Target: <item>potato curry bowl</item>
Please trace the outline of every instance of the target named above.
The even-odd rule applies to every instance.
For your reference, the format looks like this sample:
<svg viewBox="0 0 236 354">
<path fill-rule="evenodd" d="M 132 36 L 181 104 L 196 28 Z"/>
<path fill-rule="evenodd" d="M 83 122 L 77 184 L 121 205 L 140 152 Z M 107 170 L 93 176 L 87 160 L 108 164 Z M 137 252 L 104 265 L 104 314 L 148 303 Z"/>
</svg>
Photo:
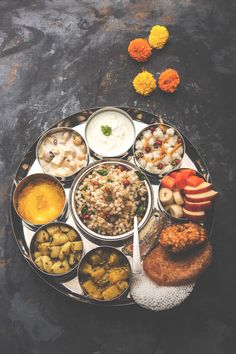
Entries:
<svg viewBox="0 0 236 354">
<path fill-rule="evenodd" d="M 82 256 L 83 248 L 83 244 L 81 238 L 76 230 L 71 226 L 65 223 L 57 222 L 45 225 L 39 229 L 37 231 L 32 238 L 30 246 L 30 252 L 31 258 L 36 267 L 42 272 L 48 275 L 57 276 L 65 275 L 73 271 L 77 266 Z"/>
<path fill-rule="evenodd" d="M 109 246 L 101 246 L 90 251 L 82 259 L 78 269 L 78 276 L 80 285 L 87 296 L 98 301 L 109 301 L 114 300 L 124 295 L 128 291 L 131 280 L 131 266 L 126 256 L 121 251 Z"/>
</svg>

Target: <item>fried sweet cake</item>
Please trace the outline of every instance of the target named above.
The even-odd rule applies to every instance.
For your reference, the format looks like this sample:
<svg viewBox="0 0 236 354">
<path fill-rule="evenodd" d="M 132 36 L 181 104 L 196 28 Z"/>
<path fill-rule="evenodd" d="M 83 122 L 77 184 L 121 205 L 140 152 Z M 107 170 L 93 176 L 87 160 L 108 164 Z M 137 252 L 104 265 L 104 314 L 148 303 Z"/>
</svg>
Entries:
<svg viewBox="0 0 236 354">
<path fill-rule="evenodd" d="M 191 251 L 191 253 L 179 254 L 172 254 L 169 252 L 160 244 L 148 254 L 144 260 L 143 266 L 145 271 L 149 277 L 159 285 L 168 286 L 175 286 L 188 284 L 195 281 L 203 272 L 210 264 L 212 260 L 212 248 L 211 243 L 207 242 L 200 248 Z"/>
</svg>

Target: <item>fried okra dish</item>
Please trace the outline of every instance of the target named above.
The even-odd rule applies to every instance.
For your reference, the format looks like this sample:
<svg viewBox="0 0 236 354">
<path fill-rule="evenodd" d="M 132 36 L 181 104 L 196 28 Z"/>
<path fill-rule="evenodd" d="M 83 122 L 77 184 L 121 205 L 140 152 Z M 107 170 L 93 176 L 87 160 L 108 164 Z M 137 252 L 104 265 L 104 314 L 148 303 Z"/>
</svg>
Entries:
<svg viewBox="0 0 236 354">
<path fill-rule="evenodd" d="M 87 175 L 79 185 L 75 194 L 75 205 L 77 214 L 85 225 L 91 230 L 102 235 L 109 235 L 113 236 L 120 235 L 129 231 L 133 228 L 133 221 L 134 215 L 138 215 L 138 220 L 140 223 L 146 212 L 148 201 L 148 192 L 144 181 L 136 171 L 129 169 L 123 165 L 104 164 L 96 167 Z"/>
<path fill-rule="evenodd" d="M 77 265 L 81 258 L 83 249 L 83 244 L 81 239 L 77 231 L 69 225 L 60 223 L 56 224 L 50 224 L 44 227 L 37 231 L 32 241 L 31 248 L 31 252 L 32 258 L 36 266 L 42 271 L 50 274 L 57 275 L 62 275 L 67 273 L 71 271 Z"/>
<path fill-rule="evenodd" d="M 80 283 L 82 288 L 87 295 L 93 299 L 109 301 L 119 297 L 128 289 L 131 275 L 131 268 L 128 260 L 121 252 L 111 247 L 99 247 L 89 252 L 81 261 L 78 274 Z"/>
</svg>

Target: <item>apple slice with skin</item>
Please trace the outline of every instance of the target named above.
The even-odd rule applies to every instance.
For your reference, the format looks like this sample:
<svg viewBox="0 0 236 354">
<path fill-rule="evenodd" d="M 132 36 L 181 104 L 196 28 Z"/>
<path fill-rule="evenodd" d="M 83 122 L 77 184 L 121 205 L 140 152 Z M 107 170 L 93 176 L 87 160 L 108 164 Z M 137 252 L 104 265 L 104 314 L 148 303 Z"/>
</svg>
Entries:
<svg viewBox="0 0 236 354">
<path fill-rule="evenodd" d="M 198 222 L 202 222 L 203 221 L 205 216 L 205 212 L 203 211 L 192 211 L 186 210 L 184 207 L 183 209 L 183 213 L 186 218 L 190 220 Z"/>
<path fill-rule="evenodd" d="M 208 191 L 212 189 L 212 184 L 207 182 L 204 182 L 202 183 L 196 187 L 186 186 L 185 187 L 183 190 L 185 194 L 200 194 Z"/>
<path fill-rule="evenodd" d="M 211 190 L 204 193 L 198 194 L 187 194 L 185 195 L 185 199 L 186 201 L 198 203 L 207 201 L 211 201 L 215 199 L 218 195 L 219 193 L 213 190 Z"/>
<path fill-rule="evenodd" d="M 186 210 L 191 211 L 203 211 L 211 207 L 211 201 L 200 202 L 198 203 L 194 202 L 190 202 L 186 200 L 185 199 L 184 207 Z"/>
</svg>

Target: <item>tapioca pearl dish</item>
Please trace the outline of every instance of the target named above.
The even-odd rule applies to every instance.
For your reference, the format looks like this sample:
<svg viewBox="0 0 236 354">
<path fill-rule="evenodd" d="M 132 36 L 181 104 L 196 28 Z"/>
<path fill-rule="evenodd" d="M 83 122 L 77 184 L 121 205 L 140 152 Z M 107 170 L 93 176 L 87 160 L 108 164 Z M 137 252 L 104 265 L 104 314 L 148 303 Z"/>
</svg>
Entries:
<svg viewBox="0 0 236 354">
<path fill-rule="evenodd" d="M 88 153 L 84 140 L 78 133 L 74 132 L 70 129 L 66 130 L 68 131 L 54 132 L 50 133 L 45 136 L 39 146 L 38 151 L 38 156 L 39 162 L 45 172 L 58 177 L 68 177 L 74 174 L 86 165 Z"/>
<path fill-rule="evenodd" d="M 107 157 L 115 157 L 120 156 L 124 154 L 130 149 L 133 144 L 135 137 L 135 130 L 131 118 L 127 117 L 124 112 L 120 111 L 112 110 L 102 110 L 97 112 L 88 122 L 86 128 L 86 138 L 90 148 L 94 153 L 100 156 Z"/>
<path fill-rule="evenodd" d="M 146 212 L 148 201 L 148 192 L 145 183 L 136 171 L 129 169 L 123 165 L 104 164 L 94 168 L 83 180 L 78 186 L 75 193 L 75 206 L 77 214 L 84 224 L 91 230 L 99 234 L 104 235 L 114 236 L 123 234 L 129 231 L 133 228 L 133 221 L 134 215 L 138 215 L 138 220 L 140 223 Z"/>
<path fill-rule="evenodd" d="M 174 128 L 165 125 L 159 124 L 158 125 L 152 126 L 145 129 L 137 139 L 135 143 L 135 156 L 140 166 L 148 172 L 162 176 L 163 175 L 171 171 L 178 166 L 181 162 L 183 157 L 184 151 L 184 143 L 182 137 L 178 134 Z"/>
</svg>

